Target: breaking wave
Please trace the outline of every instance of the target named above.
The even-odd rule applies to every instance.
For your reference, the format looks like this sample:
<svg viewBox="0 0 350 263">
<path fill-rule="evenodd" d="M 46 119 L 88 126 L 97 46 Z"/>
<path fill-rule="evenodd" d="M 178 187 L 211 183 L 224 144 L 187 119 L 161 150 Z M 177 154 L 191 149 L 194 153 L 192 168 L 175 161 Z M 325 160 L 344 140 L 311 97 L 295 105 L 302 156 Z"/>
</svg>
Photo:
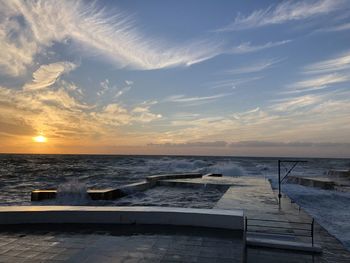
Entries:
<svg viewBox="0 0 350 263">
<path fill-rule="evenodd" d="M 74 178 L 66 182 L 59 185 L 57 189 L 57 193 L 55 202 L 56 204 L 65 205 L 81 205 L 89 203 L 90 199 L 90 198 L 87 192 L 87 188 L 86 184 Z"/>
</svg>

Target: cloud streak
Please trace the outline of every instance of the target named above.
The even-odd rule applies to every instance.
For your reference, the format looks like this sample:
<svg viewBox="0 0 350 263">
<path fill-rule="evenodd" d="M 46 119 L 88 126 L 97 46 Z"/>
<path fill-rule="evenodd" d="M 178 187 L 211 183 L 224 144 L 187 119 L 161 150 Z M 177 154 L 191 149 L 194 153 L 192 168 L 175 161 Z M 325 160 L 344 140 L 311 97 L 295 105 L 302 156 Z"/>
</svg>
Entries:
<svg viewBox="0 0 350 263">
<path fill-rule="evenodd" d="M 1 18 L 0 33 L 0 65 L 8 75 L 17 76 L 24 73 L 27 67 L 32 64 L 35 56 L 41 51 L 57 42 L 73 43 L 79 46 L 76 51 L 89 53 L 94 52 L 102 55 L 107 59 L 114 61 L 120 67 L 126 67 L 145 70 L 166 68 L 183 65 L 188 66 L 211 58 L 221 53 L 222 49 L 221 43 L 214 43 L 208 40 L 194 40 L 186 43 L 175 45 L 170 43 L 166 44 L 164 40 L 146 37 L 136 29 L 136 22 L 119 10 L 115 10 L 114 15 L 110 16 L 103 10 L 96 7 L 96 3 L 64 0 L 60 1 L 27 1 L 13 0 L 13 1 L 0 1 L 0 14 Z"/>
<path fill-rule="evenodd" d="M 319 0 L 317 1 L 284 1 L 276 5 L 272 5 L 265 9 L 255 10 L 251 14 L 246 16 L 239 14 L 232 23 L 218 30 L 219 31 L 232 31 L 248 29 L 261 27 L 269 25 L 277 24 L 281 24 L 289 21 L 293 21 L 306 19 L 329 13 L 336 10 L 343 8 L 347 1 L 337 0 Z"/>
<path fill-rule="evenodd" d="M 206 103 L 208 103 L 224 97 L 232 95 L 234 93 L 219 93 L 219 94 L 208 96 L 204 96 L 188 97 L 184 95 L 175 95 L 167 97 L 164 101 L 166 102 L 181 103 L 181 104 L 196 105 Z"/>
<path fill-rule="evenodd" d="M 317 32 L 337 32 L 341 31 L 350 30 L 350 23 L 344 23 L 346 24 L 342 24 L 330 27 L 324 28 L 317 30 Z"/>
<path fill-rule="evenodd" d="M 304 68 L 305 72 L 305 73 L 309 73 L 314 74 L 331 72 L 343 70 L 350 69 L 350 52 L 348 51 L 346 52 L 341 54 L 333 58 L 319 62 L 309 65 Z"/>
<path fill-rule="evenodd" d="M 271 48 L 283 45 L 288 43 L 292 41 L 290 40 L 282 40 L 284 41 L 274 42 L 270 42 L 260 45 L 253 45 L 249 42 L 247 42 L 243 43 L 238 46 L 231 49 L 231 53 L 236 54 L 242 54 L 255 52 Z"/>
<path fill-rule="evenodd" d="M 227 70 L 223 73 L 230 74 L 244 74 L 260 72 L 268 69 L 274 66 L 274 65 L 283 61 L 283 59 L 268 59 L 270 60 L 260 61 L 255 63 L 248 66 L 244 66 L 236 69 Z"/>
<path fill-rule="evenodd" d="M 350 81 L 350 76 L 342 74 L 337 73 L 334 73 L 330 74 L 317 76 L 312 78 L 297 82 L 289 86 L 290 91 L 293 92 L 301 92 L 317 90 L 326 88 L 330 85 L 346 82 Z"/>
<path fill-rule="evenodd" d="M 32 82 L 29 83 L 24 86 L 24 90 L 36 90 L 46 88 L 54 84 L 62 74 L 67 73 L 73 70 L 77 67 L 77 65 L 70 62 L 58 62 L 46 65 L 41 65 L 33 74 L 33 78 Z"/>
</svg>

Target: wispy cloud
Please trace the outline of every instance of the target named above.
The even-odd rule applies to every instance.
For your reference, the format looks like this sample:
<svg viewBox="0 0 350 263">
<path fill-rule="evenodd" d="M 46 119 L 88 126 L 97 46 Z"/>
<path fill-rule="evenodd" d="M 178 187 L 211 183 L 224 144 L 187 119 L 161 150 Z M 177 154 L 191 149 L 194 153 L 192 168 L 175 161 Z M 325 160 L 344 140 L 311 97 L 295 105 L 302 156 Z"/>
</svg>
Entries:
<svg viewBox="0 0 350 263">
<path fill-rule="evenodd" d="M 249 15 L 246 16 L 239 14 L 232 23 L 218 30 L 219 31 L 231 31 L 240 30 L 265 26 L 275 24 L 281 24 L 290 21 L 296 20 L 300 20 L 310 18 L 320 15 L 329 13 L 333 11 L 338 10 L 345 7 L 348 1 L 338 0 L 320 0 L 316 1 L 284 1 L 276 5 L 272 5 L 267 8 L 254 11 Z"/>
<path fill-rule="evenodd" d="M 255 52 L 271 48 L 283 45 L 288 43 L 292 41 L 290 40 L 284 40 L 282 41 L 274 42 L 270 42 L 260 45 L 253 45 L 249 42 L 247 42 L 243 43 L 238 46 L 231 49 L 231 53 L 237 54 L 241 54 Z"/>
<path fill-rule="evenodd" d="M 26 84 L 25 83 L 24 90 L 36 90 L 49 87 L 49 86 L 53 85 L 62 74 L 67 73 L 73 70 L 77 67 L 77 65 L 70 62 L 57 62 L 51 64 L 45 65 L 41 65 L 33 74 L 33 78 L 32 82 Z"/>
<path fill-rule="evenodd" d="M 312 78 L 297 82 L 293 84 L 289 85 L 289 90 L 292 92 L 302 92 L 315 90 L 324 89 L 328 87 L 330 85 L 345 82 L 350 81 L 350 76 L 337 73 L 334 73 L 330 74 L 317 76 Z"/>
<path fill-rule="evenodd" d="M 163 101 L 170 102 L 179 103 L 183 103 L 192 105 L 196 105 L 196 103 L 201 103 L 199 104 L 211 102 L 216 100 L 233 94 L 234 93 L 221 93 L 216 95 L 206 96 L 188 97 L 184 95 L 176 95 L 170 96 Z"/>
<path fill-rule="evenodd" d="M 88 56 L 96 52 L 113 61 L 120 67 L 129 67 L 137 69 L 157 69 L 182 65 L 191 65 L 212 58 L 222 52 L 221 43 L 214 42 L 206 39 L 196 40 L 181 44 L 175 44 L 159 39 L 146 37 L 135 26 L 136 22 L 119 10 L 114 10 L 114 15 L 110 16 L 105 10 L 97 8 L 97 2 L 74 1 L 65 0 L 48 2 L 40 0 L 36 1 L 14 1 L 0 1 L 0 16 L 4 19 L 0 19 L 0 65 L 6 73 L 14 76 L 24 73 L 27 67 L 32 64 L 35 56 L 46 48 L 52 46 L 54 42 L 63 42 L 67 40 L 79 45 L 76 52 L 85 52 Z"/>
<path fill-rule="evenodd" d="M 198 141 L 200 142 L 194 142 L 176 143 L 152 143 L 148 144 L 148 146 L 155 147 L 223 147 L 227 146 L 228 143 L 224 141 L 203 142 Z"/>
<path fill-rule="evenodd" d="M 229 144 L 229 146 L 234 147 L 264 147 L 262 148 L 271 147 L 322 147 L 342 147 L 340 146 L 346 147 L 350 146 L 350 143 L 344 143 L 324 142 L 302 142 L 296 141 L 290 142 L 270 141 L 241 141 L 237 142 L 234 142 Z"/>
<path fill-rule="evenodd" d="M 320 32 L 337 32 L 341 31 L 350 30 L 350 23 L 346 23 L 342 24 L 334 26 L 323 28 L 316 31 Z"/>
<path fill-rule="evenodd" d="M 103 96 L 107 97 L 111 99 L 116 99 L 120 97 L 130 90 L 133 83 L 134 82 L 128 81 L 124 81 L 123 83 L 124 85 L 120 87 L 119 87 L 116 85 L 111 85 L 109 79 L 105 79 L 105 80 L 100 82 L 100 84 L 101 88 L 96 93 L 98 97 L 102 97 Z"/>
<path fill-rule="evenodd" d="M 306 107 L 312 106 L 322 101 L 323 97 L 320 95 L 303 95 L 305 96 L 301 96 L 290 98 L 280 100 L 273 104 L 269 107 L 272 111 L 283 112 L 290 112 L 292 111 L 304 109 Z"/>
<path fill-rule="evenodd" d="M 210 89 L 229 88 L 234 89 L 239 85 L 240 85 L 254 81 L 258 80 L 262 78 L 261 76 L 257 76 L 257 77 L 244 78 L 230 79 L 223 80 L 210 82 L 205 84 L 205 86 L 209 86 L 210 88 Z"/>
<path fill-rule="evenodd" d="M 241 74 L 254 73 L 262 71 L 268 69 L 272 67 L 276 64 L 281 62 L 285 59 L 268 59 L 270 60 L 260 61 L 255 63 L 248 66 L 245 66 L 234 69 L 224 71 L 224 73 L 229 74 Z"/>
<path fill-rule="evenodd" d="M 315 63 L 305 67 L 304 69 L 304 73 L 319 73 L 332 72 L 346 69 L 350 69 L 350 52 L 348 51 L 346 52 L 341 54 L 333 58 L 323 61 Z"/>
</svg>

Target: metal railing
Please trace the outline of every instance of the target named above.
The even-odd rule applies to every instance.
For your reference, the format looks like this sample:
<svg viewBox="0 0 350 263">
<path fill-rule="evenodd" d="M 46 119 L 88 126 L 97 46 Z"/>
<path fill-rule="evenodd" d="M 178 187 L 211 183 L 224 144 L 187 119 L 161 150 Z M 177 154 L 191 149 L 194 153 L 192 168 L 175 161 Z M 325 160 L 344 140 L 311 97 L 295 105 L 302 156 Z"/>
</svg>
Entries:
<svg viewBox="0 0 350 263">
<path fill-rule="evenodd" d="M 303 237 L 311 239 L 312 246 L 314 246 L 314 219 L 310 222 L 298 222 L 278 220 L 267 219 L 249 218 L 245 217 L 245 232 L 256 233 L 260 233 L 270 235 L 275 235 L 295 237 Z"/>
</svg>

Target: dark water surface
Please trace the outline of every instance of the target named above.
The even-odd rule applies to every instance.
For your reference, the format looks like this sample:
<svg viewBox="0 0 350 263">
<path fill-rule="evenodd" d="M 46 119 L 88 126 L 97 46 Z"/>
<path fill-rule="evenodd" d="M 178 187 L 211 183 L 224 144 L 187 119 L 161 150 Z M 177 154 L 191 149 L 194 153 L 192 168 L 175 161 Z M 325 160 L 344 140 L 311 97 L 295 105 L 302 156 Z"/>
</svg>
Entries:
<svg viewBox="0 0 350 263">
<path fill-rule="evenodd" d="M 277 173 L 277 158 L 218 157 L 168 156 L 123 156 L 101 155 L 22 155 L 0 154 L 0 205 L 30 204 L 30 192 L 35 189 L 56 189 L 60 184 L 73 179 L 77 179 L 89 188 L 108 188 L 139 181 L 149 175 L 166 173 L 189 172 L 198 172 L 207 173 L 212 172 L 221 173 L 228 176 L 243 176 L 247 175 L 264 176 L 275 180 Z M 306 176 L 323 176 L 328 169 L 350 169 L 350 159 L 307 159 L 308 163 L 298 166 L 294 173 Z"/>
</svg>

